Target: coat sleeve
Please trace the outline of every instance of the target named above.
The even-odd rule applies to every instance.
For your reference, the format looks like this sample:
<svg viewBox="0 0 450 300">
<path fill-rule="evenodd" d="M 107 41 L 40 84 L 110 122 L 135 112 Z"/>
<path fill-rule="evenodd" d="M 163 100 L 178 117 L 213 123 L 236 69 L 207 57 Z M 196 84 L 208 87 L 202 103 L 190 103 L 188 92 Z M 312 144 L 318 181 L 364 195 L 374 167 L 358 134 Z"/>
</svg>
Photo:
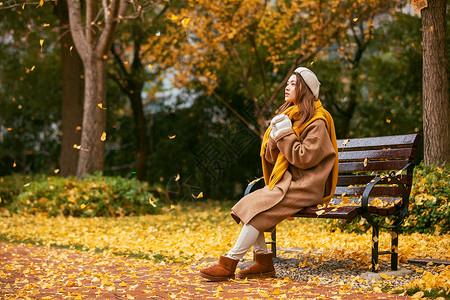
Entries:
<svg viewBox="0 0 450 300">
<path fill-rule="evenodd" d="M 300 140 L 292 129 L 285 133 L 279 136 L 275 139 L 278 148 L 283 154 L 289 162 L 292 165 L 300 169 L 308 169 L 316 166 L 325 158 L 329 156 L 335 156 L 336 155 L 324 121 L 319 119 L 313 122 L 305 128 L 301 135 Z"/>
<path fill-rule="evenodd" d="M 280 151 L 277 147 L 277 143 L 271 138 L 269 138 L 269 139 L 265 153 L 265 160 L 270 163 L 273 164 L 275 164 L 277 158 Z"/>
</svg>

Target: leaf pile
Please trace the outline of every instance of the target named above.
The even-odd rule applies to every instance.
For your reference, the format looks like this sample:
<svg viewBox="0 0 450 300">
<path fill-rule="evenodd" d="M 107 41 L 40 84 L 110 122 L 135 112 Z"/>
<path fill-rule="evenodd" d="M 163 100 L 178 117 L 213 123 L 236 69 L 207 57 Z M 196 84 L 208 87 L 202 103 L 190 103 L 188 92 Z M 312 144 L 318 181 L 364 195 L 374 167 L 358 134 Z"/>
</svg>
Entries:
<svg viewBox="0 0 450 300">
<path fill-rule="evenodd" d="M 0 235 L 9 240 L 32 241 L 47 245 L 65 246 L 79 249 L 132 254 L 157 259 L 163 259 L 174 262 L 192 262 L 211 257 L 217 258 L 231 249 L 241 229 L 229 215 L 229 208 L 222 208 L 211 203 L 194 207 L 181 208 L 176 206 L 172 209 L 167 209 L 164 215 L 133 216 L 117 218 L 102 218 L 48 217 L 44 214 L 32 215 L 14 215 L 0 218 Z M 327 231 L 324 220 L 298 218 L 291 221 L 283 221 L 277 228 L 278 246 L 282 248 L 303 247 L 306 256 L 323 259 L 331 258 L 344 259 L 351 258 L 369 266 L 371 233 L 362 234 L 344 233 L 338 230 L 334 232 Z M 406 236 L 400 236 L 399 254 L 402 261 L 408 258 L 421 258 L 450 259 L 450 235 L 435 236 L 424 234 L 413 233 Z M 383 232 L 380 236 L 380 249 L 388 248 L 390 244 L 390 235 Z"/>
</svg>

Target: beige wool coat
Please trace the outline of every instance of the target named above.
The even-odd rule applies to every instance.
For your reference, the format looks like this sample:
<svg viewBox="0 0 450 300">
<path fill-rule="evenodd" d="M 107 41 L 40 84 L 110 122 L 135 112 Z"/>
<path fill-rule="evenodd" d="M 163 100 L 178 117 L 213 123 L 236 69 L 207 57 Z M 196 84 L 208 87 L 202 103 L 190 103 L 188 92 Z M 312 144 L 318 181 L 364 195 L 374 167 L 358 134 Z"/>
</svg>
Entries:
<svg viewBox="0 0 450 300">
<path fill-rule="evenodd" d="M 314 121 L 303 130 L 299 138 L 292 129 L 278 136 L 274 139 L 270 138 L 265 153 L 265 158 L 270 164 L 274 164 L 280 151 L 289 162 L 289 166 L 281 179 L 271 191 L 266 184 L 266 186 L 245 196 L 232 207 L 231 214 L 237 223 L 249 224 L 261 231 L 272 231 L 278 223 L 305 207 L 321 204 L 323 198 L 331 188 L 331 174 L 337 154 L 334 149 L 324 121 L 319 119 Z"/>
</svg>

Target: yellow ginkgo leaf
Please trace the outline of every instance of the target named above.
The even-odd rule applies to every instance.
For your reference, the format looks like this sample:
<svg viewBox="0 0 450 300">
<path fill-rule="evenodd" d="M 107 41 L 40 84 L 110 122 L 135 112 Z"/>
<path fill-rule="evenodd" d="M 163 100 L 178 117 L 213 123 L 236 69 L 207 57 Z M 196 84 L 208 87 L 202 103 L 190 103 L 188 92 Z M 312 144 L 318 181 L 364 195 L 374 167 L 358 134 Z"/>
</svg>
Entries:
<svg viewBox="0 0 450 300">
<path fill-rule="evenodd" d="M 186 27 L 190 20 L 190 18 L 183 18 L 183 20 L 181 22 L 184 27 Z"/>
<path fill-rule="evenodd" d="M 104 105 L 102 103 L 98 103 L 98 107 L 100 107 L 102 109 L 106 110 L 106 108 L 102 106 Z"/>
<path fill-rule="evenodd" d="M 175 15 L 173 13 L 170 19 L 173 21 L 177 20 L 179 18 Z"/>
<path fill-rule="evenodd" d="M 319 210 L 315 212 L 317 216 L 319 216 L 323 214 L 324 212 L 325 214 L 325 210 Z"/>
<path fill-rule="evenodd" d="M 175 181 L 178 181 L 180 179 L 180 175 L 178 173 L 175 177 Z"/>
<path fill-rule="evenodd" d="M 196 197 L 193 193 L 192 196 L 192 197 L 196 198 L 196 199 L 204 197 L 203 196 L 203 192 L 200 192 Z"/>
<path fill-rule="evenodd" d="M 44 22 L 43 27 L 49 27 L 51 25 L 47 23 L 45 23 Z"/>
<path fill-rule="evenodd" d="M 392 121 L 390 119 L 386 118 L 386 123 L 390 124 L 389 123 Z"/>
<path fill-rule="evenodd" d="M 44 3 L 44 0 L 40 0 L 40 2 L 38 6 L 38 7 L 42 7 Z"/>
<path fill-rule="evenodd" d="M 365 158 L 364 161 L 364 167 L 366 167 L 368 163 L 368 158 Z"/>
<path fill-rule="evenodd" d="M 106 139 L 106 132 L 103 132 L 101 136 L 101 141 L 105 141 Z"/>
<path fill-rule="evenodd" d="M 148 69 L 152 69 L 153 67 L 150 63 L 148 66 Z"/>
<path fill-rule="evenodd" d="M 17 165 L 15 161 L 14 160 L 13 164 L 14 169 Z"/>
<path fill-rule="evenodd" d="M 84 203 L 80 205 L 81 210 L 82 209 L 86 208 L 86 205 Z"/>
<path fill-rule="evenodd" d="M 169 139 L 173 139 L 177 136 L 175 135 L 171 135 L 173 136 L 169 136 Z"/>
<path fill-rule="evenodd" d="M 358 17 L 354 17 L 356 18 L 353 18 L 353 22 L 357 22 L 359 18 Z"/>
<path fill-rule="evenodd" d="M 217 291 L 220 292 L 224 291 L 222 287 L 220 285 L 217 287 Z"/>
<path fill-rule="evenodd" d="M 343 145 L 345 146 L 349 141 L 349 139 L 347 139 L 343 141 L 342 144 Z"/>
<path fill-rule="evenodd" d="M 152 197 L 149 197 L 149 201 L 150 205 L 153 205 L 151 206 L 156 207 L 156 205 L 152 199 Z"/>
</svg>

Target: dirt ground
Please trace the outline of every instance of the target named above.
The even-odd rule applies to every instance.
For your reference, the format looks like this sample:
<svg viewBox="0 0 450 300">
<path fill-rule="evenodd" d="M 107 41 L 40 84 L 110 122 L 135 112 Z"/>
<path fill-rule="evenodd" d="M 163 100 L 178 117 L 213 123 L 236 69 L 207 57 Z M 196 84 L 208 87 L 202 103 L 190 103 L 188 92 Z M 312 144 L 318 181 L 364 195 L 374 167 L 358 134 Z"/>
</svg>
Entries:
<svg viewBox="0 0 450 300">
<path fill-rule="evenodd" d="M 384 293 L 378 293 L 352 289 L 347 286 L 333 287 L 310 284 L 303 282 L 294 282 L 286 278 L 235 280 L 224 282 L 208 282 L 199 276 L 197 266 L 182 264 L 167 264 L 109 254 L 55 248 L 40 246 L 0 242 L 0 299 L 7 299 L 408 299 L 409 297 Z"/>
</svg>

